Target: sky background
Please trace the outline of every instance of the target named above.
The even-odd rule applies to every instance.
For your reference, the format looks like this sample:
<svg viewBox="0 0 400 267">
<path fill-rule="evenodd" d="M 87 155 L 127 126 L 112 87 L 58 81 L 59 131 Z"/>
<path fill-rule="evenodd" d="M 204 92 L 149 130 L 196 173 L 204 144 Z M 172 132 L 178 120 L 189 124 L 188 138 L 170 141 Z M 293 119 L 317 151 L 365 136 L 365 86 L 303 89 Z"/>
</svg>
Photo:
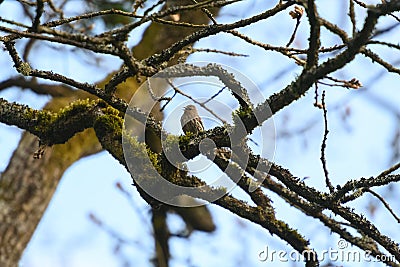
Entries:
<svg viewBox="0 0 400 267">
<path fill-rule="evenodd" d="M 103 152 L 78 161 L 66 171 L 52 200 L 21 261 L 20 266 L 39 267 L 123 266 L 126 260 L 134 266 L 150 266 L 149 260 L 153 255 L 153 241 L 151 237 L 150 210 L 131 185 L 131 177 L 120 164 L 107 153 Z M 359 90 L 349 90 L 339 87 L 319 87 L 326 90 L 329 130 L 326 153 L 328 170 L 333 184 L 342 184 L 351 179 L 376 175 L 391 165 L 392 139 L 400 123 L 386 107 L 392 106 L 400 113 L 399 103 L 400 99 L 398 77 L 394 74 L 379 75 L 383 69 L 362 56 L 357 56 L 356 60 L 334 75 L 338 78 L 349 79 L 356 77 L 365 86 Z M 189 239 L 171 238 L 172 266 L 302 266 L 302 264 L 258 261 L 258 253 L 267 246 L 271 249 L 291 251 L 286 244 L 260 227 L 244 220 L 217 206 L 209 205 L 218 229 L 214 234 L 194 233 Z M 274 161 L 288 169 L 297 177 L 306 178 L 306 184 L 326 191 L 320 159 L 320 150 L 324 128 L 322 111 L 313 107 L 314 95 L 311 90 L 305 97 L 276 114 L 273 119 L 276 138 L 275 142 Z M 242 41 L 227 34 L 222 34 L 199 41 L 195 48 L 212 48 L 246 54 L 246 58 L 232 57 L 216 54 L 199 53 L 189 57 L 188 62 L 208 61 L 220 63 L 237 69 L 257 86 L 265 98 L 283 88 L 299 74 L 301 69 L 281 55 L 248 45 Z M 60 50 L 51 44 L 37 48 L 30 58 L 34 67 L 60 73 L 82 82 L 95 82 L 100 80 L 108 73 L 119 68 L 121 61 L 108 56 L 103 57 L 99 64 L 94 64 L 89 55 L 81 51 Z M 305 216 L 268 191 L 268 195 L 273 199 L 278 218 L 283 219 L 311 240 L 311 246 L 318 251 L 331 248 L 336 250 L 339 238 L 313 219 Z M 290 37 L 294 24 L 286 11 L 279 16 L 239 30 L 258 41 L 276 45 L 285 45 Z M 375 199 L 367 195 L 351 204 L 364 214 L 386 234 L 396 240 L 400 239 L 397 223 Z M 223 23 L 260 13 L 278 1 L 244 1 L 222 10 L 218 22 Z M 331 20 L 347 30 L 351 29 L 347 15 L 347 0 L 335 1 L 316 1 L 321 16 Z M 16 128 L 0 124 L 0 170 L 4 170 L 13 151 L 17 145 L 22 131 Z M 25 90 L 11 88 L 0 92 L 0 97 L 36 108 L 41 108 L 49 98 L 37 95 Z M 20 19 L 22 13 L 15 0 L 6 0 L 0 7 L 0 17 Z M 0 56 L 0 81 L 16 75 L 12 61 L 4 51 Z M 304 17 L 292 47 L 303 48 L 307 47 L 308 29 L 307 21 Z M 390 191 L 388 187 L 375 190 L 388 200 L 395 212 L 400 213 L 400 207 L 394 193 L 399 187 L 394 184 Z M 391 62 L 399 62 L 400 57 L 398 51 L 385 48 L 376 50 L 382 58 Z M 383 35 L 379 39 L 397 43 L 400 31 L 396 28 L 390 33 Z M 178 232 L 183 224 L 176 216 L 170 215 L 169 220 L 172 230 Z M 323 30 L 323 45 L 327 46 L 337 42 L 337 38 Z M 80 1 L 74 1 L 66 7 L 75 15 L 82 6 Z M 142 28 L 131 33 L 130 44 L 134 45 L 139 39 Z M 177 100 L 166 111 L 165 117 L 174 120 L 168 116 L 180 105 Z M 380 27 L 395 24 L 394 20 L 389 17 L 380 20 Z M 99 228 L 90 218 L 90 213 L 101 220 L 105 225 Z M 111 233 L 124 238 L 125 243 L 116 250 L 117 241 Z M 365 262 L 360 263 L 336 262 L 344 266 L 365 266 Z M 363 10 L 357 10 L 359 28 L 363 21 Z M 374 202 L 380 208 L 372 215 L 368 211 Z M 129 195 L 125 195 L 115 186 L 120 182 Z M 235 189 L 232 195 L 244 198 L 240 190 Z M 97 23 L 96 30 L 101 31 L 103 26 Z M 212 123 L 205 121 L 206 128 L 212 127 Z M 381 1 L 364 1 L 371 4 Z M 22 42 L 17 44 L 18 49 L 22 47 Z M 353 246 L 346 250 L 357 250 Z M 384 104 L 378 104 L 381 98 Z"/>
</svg>

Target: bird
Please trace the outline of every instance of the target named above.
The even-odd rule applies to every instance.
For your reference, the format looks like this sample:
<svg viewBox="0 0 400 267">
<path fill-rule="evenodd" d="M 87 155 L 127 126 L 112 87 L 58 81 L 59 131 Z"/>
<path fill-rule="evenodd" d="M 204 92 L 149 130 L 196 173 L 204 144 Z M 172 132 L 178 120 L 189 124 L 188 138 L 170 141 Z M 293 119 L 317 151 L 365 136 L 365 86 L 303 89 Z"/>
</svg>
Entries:
<svg viewBox="0 0 400 267">
<path fill-rule="evenodd" d="M 185 134 L 189 133 L 190 132 L 197 135 L 199 133 L 204 131 L 204 127 L 201 119 L 198 114 L 196 107 L 193 105 L 189 105 L 185 107 L 184 106 L 184 110 L 183 115 L 182 115 L 180 120 L 182 129 Z"/>
</svg>

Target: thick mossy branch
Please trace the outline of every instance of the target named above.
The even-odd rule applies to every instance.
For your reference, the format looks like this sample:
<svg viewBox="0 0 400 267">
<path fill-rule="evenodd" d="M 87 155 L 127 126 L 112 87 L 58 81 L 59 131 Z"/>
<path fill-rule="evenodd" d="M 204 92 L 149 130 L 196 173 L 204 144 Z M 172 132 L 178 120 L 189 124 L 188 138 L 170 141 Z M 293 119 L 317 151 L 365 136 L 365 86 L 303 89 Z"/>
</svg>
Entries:
<svg viewBox="0 0 400 267">
<path fill-rule="evenodd" d="M 224 127 L 216 127 L 212 129 L 201 133 L 196 136 L 192 134 L 181 136 L 179 138 L 179 144 L 180 150 L 186 159 L 192 159 L 200 154 L 199 146 L 201 141 L 206 138 L 210 139 L 215 143 L 217 147 L 231 147 L 232 143 L 230 136 L 230 131 Z"/>
<path fill-rule="evenodd" d="M 79 100 L 74 102 L 70 105 L 62 109 L 56 113 L 45 110 L 36 110 L 29 107 L 28 106 L 15 103 L 11 103 L 6 100 L 0 98 L 0 122 L 18 127 L 26 130 L 39 137 L 44 144 L 48 145 L 65 143 L 67 141 L 77 133 L 83 131 L 84 129 L 92 127 L 96 112 L 105 104 L 100 101 Z"/>
<path fill-rule="evenodd" d="M 103 109 L 103 114 L 96 119 L 93 126 L 97 137 L 103 148 L 107 150 L 110 154 L 122 164 L 133 177 L 136 182 L 143 183 L 151 187 L 156 187 L 161 169 L 158 157 L 158 155 L 150 150 L 144 142 L 139 142 L 136 138 L 131 136 L 123 130 L 123 120 L 118 114 L 114 113 L 113 108 Z M 147 202 L 154 202 L 144 192 L 140 192 Z"/>
<path fill-rule="evenodd" d="M 101 107 L 107 105 L 101 101 L 77 100 L 70 105 L 62 109 L 55 115 L 48 128 L 44 132 L 44 137 L 40 138 L 53 144 L 63 143 L 67 141 L 73 136 L 77 133 L 82 131 L 93 126 L 94 119 L 95 119 Z"/>
<path fill-rule="evenodd" d="M 110 152 L 114 158 L 118 160 L 121 164 L 125 165 L 122 146 L 122 132 L 123 122 L 122 118 L 117 115 L 113 113 L 107 115 L 107 110 L 111 111 L 109 109 L 104 110 L 106 113 L 99 116 L 95 121 L 93 125 L 96 135 L 102 146 L 102 147 Z"/>
<path fill-rule="evenodd" d="M 48 111 L 40 111 L 30 108 L 26 105 L 23 105 L 15 103 L 11 103 L 4 99 L 0 97 L 0 121 L 8 125 L 16 126 L 23 129 L 27 130 L 33 134 L 38 136 L 42 135 L 43 130 L 47 128 L 50 123 L 54 118 L 54 114 Z"/>
</svg>

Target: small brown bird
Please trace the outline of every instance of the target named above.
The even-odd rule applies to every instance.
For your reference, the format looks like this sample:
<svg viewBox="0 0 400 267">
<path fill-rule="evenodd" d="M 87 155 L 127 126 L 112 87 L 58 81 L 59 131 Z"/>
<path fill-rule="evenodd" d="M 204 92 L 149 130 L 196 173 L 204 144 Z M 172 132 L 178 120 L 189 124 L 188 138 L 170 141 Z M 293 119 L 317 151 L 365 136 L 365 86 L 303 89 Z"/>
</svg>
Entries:
<svg viewBox="0 0 400 267">
<path fill-rule="evenodd" d="M 185 134 L 189 132 L 194 133 L 192 134 L 197 134 L 200 132 L 204 131 L 204 127 L 201 119 L 198 114 L 196 107 L 193 105 L 189 105 L 184 108 L 184 112 L 180 120 L 182 129 L 183 130 Z"/>
</svg>

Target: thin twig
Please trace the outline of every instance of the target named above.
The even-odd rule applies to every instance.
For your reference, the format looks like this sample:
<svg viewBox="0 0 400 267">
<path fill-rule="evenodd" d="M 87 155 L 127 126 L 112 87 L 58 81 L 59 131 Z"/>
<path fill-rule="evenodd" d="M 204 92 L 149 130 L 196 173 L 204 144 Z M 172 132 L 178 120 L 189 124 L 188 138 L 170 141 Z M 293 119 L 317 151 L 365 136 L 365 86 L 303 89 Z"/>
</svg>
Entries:
<svg viewBox="0 0 400 267">
<path fill-rule="evenodd" d="M 215 112 L 207 107 L 206 107 L 204 103 L 198 101 L 191 96 L 185 93 L 178 88 L 172 83 L 170 79 L 166 79 L 168 84 L 177 92 L 182 95 L 190 99 L 191 100 L 195 103 L 199 105 L 210 113 L 215 117 L 220 120 L 223 124 L 227 124 L 227 122 L 216 114 Z"/>
<path fill-rule="evenodd" d="M 327 136 L 329 132 L 328 127 L 327 115 L 327 111 L 325 101 L 325 89 L 322 94 L 322 100 L 321 98 L 324 118 L 324 128 L 325 126 L 323 141 L 321 147 L 321 160 L 325 177 L 326 185 L 329 189 L 331 193 L 334 192 L 334 188 L 329 178 L 328 173 L 325 155 L 325 151 L 326 147 Z"/>
<path fill-rule="evenodd" d="M 225 55 L 240 57 L 249 57 L 249 55 L 243 54 L 232 52 L 224 51 L 216 49 L 198 48 L 192 48 L 192 51 L 195 52 L 200 52 L 213 53 L 217 53 Z"/>
<path fill-rule="evenodd" d="M 222 91 L 228 87 L 225 86 L 221 88 L 217 93 L 212 96 L 207 100 L 203 102 L 204 105 L 212 100 L 216 97 L 221 93 L 224 92 Z"/>
<path fill-rule="evenodd" d="M 379 199 L 386 208 L 392 215 L 396 220 L 399 224 L 400 223 L 400 219 L 394 212 L 390 206 L 385 200 L 384 198 L 377 193 L 372 190 L 368 188 L 367 188 L 364 190 L 370 193 L 374 196 Z"/>
<path fill-rule="evenodd" d="M 289 47 L 292 43 L 294 41 L 295 37 L 296 34 L 301 20 L 300 21 L 300 17 L 296 18 L 296 23 L 295 28 L 288 42 L 285 47 Z"/>
</svg>

